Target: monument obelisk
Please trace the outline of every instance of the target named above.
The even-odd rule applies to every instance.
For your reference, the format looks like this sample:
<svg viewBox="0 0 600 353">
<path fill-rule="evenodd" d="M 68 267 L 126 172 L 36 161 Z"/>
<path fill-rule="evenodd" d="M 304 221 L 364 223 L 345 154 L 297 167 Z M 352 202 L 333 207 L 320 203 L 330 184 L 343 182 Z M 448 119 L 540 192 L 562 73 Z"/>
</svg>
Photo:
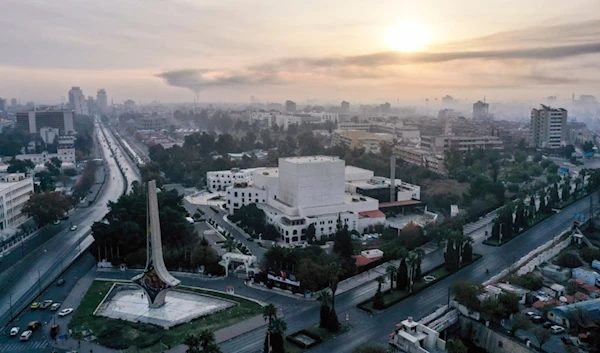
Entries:
<svg viewBox="0 0 600 353">
<path fill-rule="evenodd" d="M 147 183 L 147 261 L 145 271 L 141 274 L 134 277 L 132 281 L 143 289 L 148 300 L 150 308 L 157 308 L 164 305 L 167 292 L 180 284 L 180 280 L 173 277 L 168 271 L 164 263 L 162 247 L 159 214 L 157 196 L 156 181 L 152 180 Z"/>
</svg>

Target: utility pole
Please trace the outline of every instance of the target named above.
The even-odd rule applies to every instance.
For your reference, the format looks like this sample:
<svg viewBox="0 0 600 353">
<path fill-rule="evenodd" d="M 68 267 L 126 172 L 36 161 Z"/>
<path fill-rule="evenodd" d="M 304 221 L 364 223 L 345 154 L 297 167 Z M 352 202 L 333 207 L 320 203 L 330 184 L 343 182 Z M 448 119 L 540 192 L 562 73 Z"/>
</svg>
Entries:
<svg viewBox="0 0 600 353">
<path fill-rule="evenodd" d="M 38 269 L 38 281 L 39 293 L 41 296 L 41 278 L 40 269 Z"/>
<path fill-rule="evenodd" d="M 10 311 L 10 315 L 11 321 L 13 320 L 13 316 L 12 299 L 12 293 L 9 293 L 9 301 Z"/>
</svg>

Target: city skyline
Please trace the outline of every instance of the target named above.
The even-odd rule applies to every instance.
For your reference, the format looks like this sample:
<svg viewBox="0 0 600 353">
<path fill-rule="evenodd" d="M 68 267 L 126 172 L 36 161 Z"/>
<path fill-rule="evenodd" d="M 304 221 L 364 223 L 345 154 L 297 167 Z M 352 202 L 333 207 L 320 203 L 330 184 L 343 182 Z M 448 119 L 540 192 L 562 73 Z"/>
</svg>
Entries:
<svg viewBox="0 0 600 353">
<path fill-rule="evenodd" d="M 567 99 L 572 94 L 598 94 L 596 87 L 600 79 L 597 61 L 600 48 L 600 19 L 592 14 L 600 11 L 600 3 L 594 0 L 560 1 L 492 1 L 480 5 L 461 0 L 449 5 L 428 1 L 417 4 L 407 2 L 363 4 L 353 0 L 341 7 L 337 2 L 307 2 L 292 6 L 268 0 L 259 6 L 245 1 L 233 1 L 216 5 L 183 0 L 166 3 L 137 1 L 89 3 L 84 10 L 65 0 L 51 3 L 12 1 L 5 7 L 6 19 L 0 26 L 5 35 L 0 41 L 7 50 L 0 64 L 0 96 L 46 103 L 58 102 L 72 86 L 81 86 L 84 92 L 92 93 L 103 87 L 115 101 L 133 100 L 247 102 L 251 94 L 266 102 L 318 98 L 322 101 L 379 102 L 383 101 L 412 103 L 449 94 L 473 102 L 486 95 L 497 100 L 532 100 L 532 104 L 544 103 L 543 98 L 551 94 Z"/>
</svg>

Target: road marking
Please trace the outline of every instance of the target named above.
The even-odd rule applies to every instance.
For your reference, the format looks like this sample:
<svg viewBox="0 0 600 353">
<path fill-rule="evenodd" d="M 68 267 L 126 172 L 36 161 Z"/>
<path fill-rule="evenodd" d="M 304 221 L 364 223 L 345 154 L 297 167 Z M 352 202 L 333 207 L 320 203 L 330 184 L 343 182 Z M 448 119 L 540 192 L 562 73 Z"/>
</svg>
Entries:
<svg viewBox="0 0 600 353">
<path fill-rule="evenodd" d="M 48 346 L 48 342 L 44 340 L 40 340 L 36 341 L 20 342 L 8 343 L 4 343 L 0 344 L 0 352 L 5 353 L 21 351 L 31 351 L 31 349 L 40 349 L 44 348 Z"/>
</svg>

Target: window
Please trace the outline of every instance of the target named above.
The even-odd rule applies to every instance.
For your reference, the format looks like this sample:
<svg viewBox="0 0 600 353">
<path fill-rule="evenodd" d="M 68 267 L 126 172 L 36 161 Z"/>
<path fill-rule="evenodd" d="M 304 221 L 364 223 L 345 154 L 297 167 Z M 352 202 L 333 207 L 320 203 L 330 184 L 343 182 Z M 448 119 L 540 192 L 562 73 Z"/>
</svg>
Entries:
<svg viewBox="0 0 600 353">
<path fill-rule="evenodd" d="M 238 193 L 236 192 L 234 192 L 234 197 L 238 197 Z"/>
<path fill-rule="evenodd" d="M 293 230 L 293 234 L 292 232 L 293 235 L 297 235 L 297 230 Z"/>
<path fill-rule="evenodd" d="M 298 237 L 297 236 L 293 236 L 295 237 L 292 237 L 292 242 L 297 242 L 298 241 Z"/>
</svg>

